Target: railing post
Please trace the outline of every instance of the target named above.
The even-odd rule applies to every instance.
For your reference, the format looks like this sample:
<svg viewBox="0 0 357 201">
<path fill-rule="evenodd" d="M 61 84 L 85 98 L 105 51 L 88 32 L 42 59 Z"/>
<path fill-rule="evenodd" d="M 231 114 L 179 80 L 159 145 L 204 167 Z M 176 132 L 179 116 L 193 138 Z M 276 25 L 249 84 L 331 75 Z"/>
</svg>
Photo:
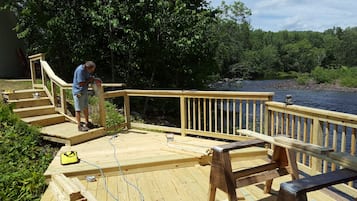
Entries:
<svg viewBox="0 0 357 201">
<path fill-rule="evenodd" d="M 267 107 L 266 102 L 264 102 L 265 109 L 264 110 L 264 129 L 263 133 L 266 135 L 270 136 L 272 134 L 268 132 L 270 132 L 271 120 L 270 116 L 272 115 L 270 115 L 271 111 L 269 110 L 268 109 L 268 105 Z"/>
<path fill-rule="evenodd" d="M 182 96 L 180 96 L 180 112 L 181 128 L 181 134 L 182 136 L 186 136 L 187 119 L 187 108 L 185 98 L 182 94 Z"/>
<path fill-rule="evenodd" d="M 128 130 L 129 129 L 131 128 L 131 124 L 130 109 L 130 99 L 127 93 L 125 93 L 124 98 L 124 113 L 127 126 Z"/>
<path fill-rule="evenodd" d="M 66 95 L 63 87 L 61 87 L 60 90 L 60 99 L 61 103 L 60 101 L 61 106 L 61 110 L 65 115 L 66 113 L 67 108 L 66 105 Z"/>
<path fill-rule="evenodd" d="M 98 100 L 99 108 L 99 117 L 100 123 L 102 127 L 106 127 L 106 110 L 105 106 L 104 91 L 103 86 L 99 86 L 97 87 L 98 89 L 98 94 L 99 102 Z"/>
<path fill-rule="evenodd" d="M 315 117 L 314 119 L 313 117 L 313 131 L 309 134 L 312 135 L 312 140 L 310 143 L 321 146 L 323 146 L 323 137 L 322 126 L 320 122 L 319 118 Z M 314 170 L 320 172 L 322 172 L 322 160 L 315 157 L 312 157 L 311 163 L 312 163 L 310 167 Z"/>
<path fill-rule="evenodd" d="M 50 82 L 51 88 L 51 97 L 52 95 L 51 99 L 52 103 L 56 106 L 54 107 L 57 107 L 56 98 L 56 85 L 51 78 Z M 46 86 L 45 83 L 44 86 Z"/>
<path fill-rule="evenodd" d="M 38 54 L 29 56 L 30 62 L 30 69 L 31 73 L 32 87 L 35 88 L 36 86 L 36 73 L 35 64 L 34 64 L 36 60 L 44 61 L 45 59 L 45 55 L 44 53 L 40 53 Z M 41 69 L 41 73 L 43 76 L 42 71 L 42 66 Z"/>
</svg>

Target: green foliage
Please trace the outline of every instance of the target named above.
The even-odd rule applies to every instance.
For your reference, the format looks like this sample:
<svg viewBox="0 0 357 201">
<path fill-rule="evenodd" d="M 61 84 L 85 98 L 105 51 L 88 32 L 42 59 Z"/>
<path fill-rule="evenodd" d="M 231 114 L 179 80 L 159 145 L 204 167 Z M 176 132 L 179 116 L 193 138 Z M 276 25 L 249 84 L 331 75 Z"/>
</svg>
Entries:
<svg viewBox="0 0 357 201">
<path fill-rule="evenodd" d="M 199 87 L 203 85 L 205 78 L 216 71 L 212 56 L 214 47 L 205 29 L 215 20 L 215 11 L 209 7 L 206 0 L 191 1 L 183 0 L 176 1 L 164 0 L 145 0 L 121 1 L 117 0 L 107 1 L 66 1 L 48 0 L 44 1 L 30 0 L 3 0 L 0 5 L 14 12 L 19 20 L 16 29 L 19 37 L 25 39 L 30 54 L 41 52 L 47 53 L 47 59 L 58 75 L 67 81 L 71 81 L 73 72 L 76 66 L 86 60 L 94 60 L 98 67 L 96 71 L 103 81 L 123 82 L 132 87 L 159 87 L 172 88 Z"/>
<path fill-rule="evenodd" d="M 357 73 L 357 69 L 356 67 L 352 68 L 350 68 L 343 66 L 343 67 L 336 69 L 326 69 L 321 67 L 317 67 L 313 70 L 311 74 L 313 79 L 318 83 L 338 83 L 342 86 L 349 87 L 357 87 L 357 83 L 356 79 Z"/>
<path fill-rule="evenodd" d="M 337 80 L 338 76 L 338 70 L 334 69 L 325 69 L 321 67 L 317 67 L 313 70 L 312 70 L 311 74 L 314 80 L 318 83 L 333 83 Z"/>
<path fill-rule="evenodd" d="M 296 79 L 297 83 L 300 85 L 304 85 L 308 84 L 311 80 L 311 79 L 310 75 L 306 73 L 302 73 L 301 75 L 300 73 Z"/>
<path fill-rule="evenodd" d="M 46 52 L 49 63 L 61 77 L 70 82 L 75 67 L 85 60 L 94 60 L 97 64 L 97 74 L 103 81 L 124 82 L 130 87 L 143 88 L 202 88 L 217 74 L 221 77 L 241 77 L 246 79 L 273 78 L 280 75 L 276 72 L 292 72 L 309 73 L 317 66 L 324 68 L 338 68 L 342 66 L 357 66 L 357 27 L 343 29 L 339 27 L 334 27 L 322 33 L 309 31 L 290 31 L 268 32 L 261 30 L 253 30 L 250 24 L 249 17 L 253 12 L 240 1 L 235 1 L 229 5 L 224 2 L 216 9 L 210 8 L 207 0 L 199 0 L 193 1 L 183 0 L 173 1 L 167 0 L 99 1 L 64 1 L 48 0 L 44 1 L 30 0 L 4 0 L 0 2 L 0 7 L 14 12 L 18 19 L 18 23 L 15 28 L 19 38 L 25 39 L 29 53 Z M 325 82 L 326 78 L 321 77 L 321 81 Z"/>
<path fill-rule="evenodd" d="M 116 105 L 108 101 L 105 101 L 106 115 L 106 126 L 110 128 L 113 127 L 115 127 L 125 122 L 125 117 L 121 114 L 120 114 Z M 99 124 L 100 119 L 99 114 L 98 101 L 100 100 L 96 97 L 90 97 L 89 101 L 90 117 L 95 124 Z"/>
<path fill-rule="evenodd" d="M 352 68 L 343 67 L 342 66 L 341 71 L 343 71 L 340 76 L 339 81 L 340 79 L 340 84 L 343 86 L 357 88 L 357 78 L 356 80 L 357 74 L 357 69 L 356 67 Z"/>
<path fill-rule="evenodd" d="M 0 200 L 22 200 L 39 200 L 46 187 L 45 179 L 43 174 L 53 157 L 52 155 L 53 151 L 49 146 L 42 146 L 39 131 L 37 128 L 28 125 L 19 119 L 19 117 L 12 113 L 12 109 L 10 106 L 0 103 L 0 169 L 2 170 L 0 178 Z"/>
</svg>

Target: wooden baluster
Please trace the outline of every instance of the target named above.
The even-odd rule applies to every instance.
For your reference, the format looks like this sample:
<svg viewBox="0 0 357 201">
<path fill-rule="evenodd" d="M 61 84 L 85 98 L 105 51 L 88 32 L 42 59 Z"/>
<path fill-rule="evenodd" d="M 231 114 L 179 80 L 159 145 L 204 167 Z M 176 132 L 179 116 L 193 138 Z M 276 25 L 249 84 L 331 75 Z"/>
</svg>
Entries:
<svg viewBox="0 0 357 201">
<path fill-rule="evenodd" d="M 325 129 L 324 135 L 325 133 L 324 145 L 325 147 L 329 147 L 329 139 L 330 127 L 330 123 L 326 122 Z M 328 171 L 328 161 L 324 160 L 323 166 L 324 170 L 323 168 L 323 173 L 329 172 Z"/>
<path fill-rule="evenodd" d="M 239 100 L 239 129 L 242 129 L 243 119 L 243 107 L 242 100 Z"/>
<path fill-rule="evenodd" d="M 297 138 L 298 140 L 302 140 L 301 137 L 301 123 L 302 119 L 299 115 L 297 122 Z M 297 152 L 297 159 L 300 163 L 301 161 L 301 153 L 299 152 Z"/>
<path fill-rule="evenodd" d="M 332 144 L 334 151 L 335 149 L 335 152 L 339 151 L 337 149 L 337 133 L 338 127 L 335 123 L 333 130 L 333 146 Z M 333 163 L 331 165 L 331 171 L 337 170 L 336 169 L 336 165 L 337 164 Z"/>
<path fill-rule="evenodd" d="M 308 124 L 307 126 L 308 123 L 307 118 L 304 118 L 303 133 L 303 142 L 307 142 L 307 128 Z M 303 153 L 303 162 L 302 160 L 303 164 L 307 165 L 306 164 L 306 155 L 307 154 Z"/>
<path fill-rule="evenodd" d="M 198 120 L 198 130 L 202 131 L 201 130 L 201 98 L 198 98 L 198 114 L 197 112 Z"/>
<path fill-rule="evenodd" d="M 186 103 L 185 98 L 184 96 L 180 96 L 180 108 L 181 112 L 180 110 L 181 122 L 181 135 L 184 136 L 186 135 L 187 121 L 187 117 L 188 109 Z"/>
<path fill-rule="evenodd" d="M 256 129 L 256 100 L 253 100 L 253 129 L 252 129 L 255 133 Z"/>
<path fill-rule="evenodd" d="M 248 128 L 249 130 L 249 102 L 250 101 L 246 100 L 246 126 L 245 124 L 247 130 Z"/>
<path fill-rule="evenodd" d="M 230 121 L 230 114 L 229 116 L 230 112 L 230 101 L 228 98 L 226 101 L 226 134 L 229 134 L 230 133 L 230 129 L 229 125 Z"/>
<path fill-rule="evenodd" d="M 274 135 L 275 131 L 275 123 L 276 125 L 275 118 L 276 112 L 272 111 L 270 111 L 271 115 L 270 120 L 271 118 L 271 125 L 270 130 L 271 128 L 270 136 Z M 267 109 L 266 112 L 268 111 Z"/>
<path fill-rule="evenodd" d="M 223 133 L 224 124 L 222 123 L 224 123 L 223 119 L 224 121 L 223 114 L 223 106 L 224 102 L 223 99 L 220 99 L 220 120 L 221 122 L 220 127 L 221 125 L 220 133 Z"/>
<path fill-rule="evenodd" d="M 187 125 L 188 129 L 191 129 L 191 98 L 187 98 L 187 106 L 188 120 L 188 127 Z"/>
<path fill-rule="evenodd" d="M 234 136 L 236 133 L 236 99 L 233 99 L 232 102 L 233 106 L 233 110 L 232 114 L 233 116 L 233 121 L 232 119 L 233 123 L 232 121 L 233 125 L 232 123 L 233 131 L 234 132 L 232 132 Z"/>
<path fill-rule="evenodd" d="M 218 119 L 217 108 L 217 99 L 215 99 L 214 107 L 215 113 L 215 132 L 218 132 L 217 123 L 218 125 L 217 121 L 218 121 L 217 117 Z"/>
<path fill-rule="evenodd" d="M 67 110 L 66 103 L 66 96 L 65 91 L 63 87 L 61 87 L 60 90 L 60 98 L 61 104 L 60 102 L 61 106 L 61 110 L 65 115 Z"/>
<path fill-rule="evenodd" d="M 196 105 L 196 98 L 192 98 L 192 103 L 193 101 L 192 106 L 193 119 L 192 117 L 193 130 L 196 130 L 196 123 L 197 125 L 196 116 L 196 108 L 197 110 Z"/>
<path fill-rule="evenodd" d="M 352 156 L 356 156 L 356 134 L 357 136 L 356 131 L 357 129 L 356 128 L 352 128 L 351 135 L 351 144 L 350 151 L 351 149 L 350 153 Z M 353 183 L 352 181 L 347 184 L 352 187 L 353 187 Z"/>
<path fill-rule="evenodd" d="M 213 122 L 212 121 L 212 100 L 210 97 L 209 102 L 209 132 L 212 132 L 212 126 Z"/>
<path fill-rule="evenodd" d="M 99 107 L 100 123 L 102 127 L 106 127 L 106 110 L 105 106 L 104 91 L 103 86 L 99 86 L 101 87 L 98 87 L 98 94 L 99 102 L 98 100 Z M 130 108 L 129 111 L 126 115 L 130 116 Z M 129 123 L 129 125 L 128 128 L 130 125 Z M 126 101 L 128 101 L 127 99 Z"/>
<path fill-rule="evenodd" d="M 276 112 L 275 119 L 276 117 L 275 131 L 274 135 L 277 135 L 279 132 L 280 123 L 279 120 L 280 113 Z"/>
<path fill-rule="evenodd" d="M 204 131 L 208 130 L 207 129 L 207 109 L 206 105 L 207 99 L 205 98 L 202 100 L 204 101 L 203 104 L 203 110 L 204 110 L 203 114 L 204 122 L 203 121 L 204 127 Z"/>
<path fill-rule="evenodd" d="M 264 103 L 261 101 L 259 101 L 260 107 L 260 114 L 259 129 L 259 133 L 263 133 L 264 128 L 263 124 L 263 120 L 264 116 L 263 115 L 264 107 Z M 266 129 L 266 132 L 268 132 L 268 126 Z M 268 122 L 268 119 L 267 120 Z"/>
</svg>

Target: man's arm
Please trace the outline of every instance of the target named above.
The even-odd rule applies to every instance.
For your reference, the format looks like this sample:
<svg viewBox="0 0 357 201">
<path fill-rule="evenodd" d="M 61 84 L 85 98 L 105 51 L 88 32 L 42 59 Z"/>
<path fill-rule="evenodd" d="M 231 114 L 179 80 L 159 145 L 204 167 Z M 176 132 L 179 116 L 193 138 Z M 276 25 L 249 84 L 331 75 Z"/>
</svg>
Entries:
<svg viewBox="0 0 357 201">
<path fill-rule="evenodd" d="M 87 79 L 87 80 L 83 82 L 79 82 L 79 86 L 83 87 L 84 86 L 88 85 L 88 84 L 93 82 L 94 80 L 94 78 L 93 77 L 89 77 L 89 79 Z"/>
</svg>

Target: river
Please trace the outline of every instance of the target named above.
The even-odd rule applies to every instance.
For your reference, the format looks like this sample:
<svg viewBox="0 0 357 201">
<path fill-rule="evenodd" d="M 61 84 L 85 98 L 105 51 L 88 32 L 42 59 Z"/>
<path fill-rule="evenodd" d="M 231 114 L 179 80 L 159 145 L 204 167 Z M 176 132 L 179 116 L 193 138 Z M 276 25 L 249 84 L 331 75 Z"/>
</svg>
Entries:
<svg viewBox="0 0 357 201">
<path fill-rule="evenodd" d="M 347 113 L 353 114 L 357 114 L 357 92 L 348 92 L 332 90 L 296 89 L 288 89 L 283 85 L 288 81 L 284 80 L 264 80 L 262 81 L 244 81 L 240 84 L 224 83 L 216 87 L 216 89 L 219 89 L 235 91 L 246 91 L 269 92 L 275 92 L 274 101 L 284 102 L 286 94 L 292 95 L 294 104 L 299 105 L 322 109 Z"/>
</svg>

